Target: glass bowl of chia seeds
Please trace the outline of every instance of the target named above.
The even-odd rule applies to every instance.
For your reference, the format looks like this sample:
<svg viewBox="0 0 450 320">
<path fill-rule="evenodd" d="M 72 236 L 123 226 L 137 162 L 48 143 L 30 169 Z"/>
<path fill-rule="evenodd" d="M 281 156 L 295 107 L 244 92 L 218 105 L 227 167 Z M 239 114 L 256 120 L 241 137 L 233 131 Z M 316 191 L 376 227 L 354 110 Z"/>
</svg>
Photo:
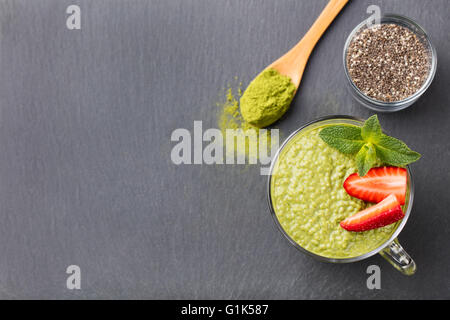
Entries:
<svg viewBox="0 0 450 320">
<path fill-rule="evenodd" d="M 344 68 L 349 90 L 354 98 L 363 105 L 373 110 L 381 112 L 392 112 L 401 110 L 413 104 L 429 87 L 435 75 L 437 63 L 436 51 L 424 29 L 414 21 L 406 17 L 393 14 L 387 14 L 382 17 L 379 25 L 368 25 L 367 20 L 360 23 L 351 33 L 347 39 L 344 47 L 343 58 Z"/>
</svg>

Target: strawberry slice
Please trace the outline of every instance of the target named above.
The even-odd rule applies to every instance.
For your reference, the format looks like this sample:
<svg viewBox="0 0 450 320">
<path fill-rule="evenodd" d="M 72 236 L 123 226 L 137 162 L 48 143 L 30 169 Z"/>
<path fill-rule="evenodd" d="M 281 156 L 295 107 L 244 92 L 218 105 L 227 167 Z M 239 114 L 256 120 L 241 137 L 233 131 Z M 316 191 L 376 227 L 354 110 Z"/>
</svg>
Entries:
<svg viewBox="0 0 450 320">
<path fill-rule="evenodd" d="M 405 200 L 407 187 L 407 173 L 406 169 L 398 167 L 379 167 L 370 169 L 365 176 L 361 177 L 356 173 L 350 175 L 345 181 L 343 186 L 349 195 L 365 201 L 376 203 L 381 201 L 391 194 L 395 195 L 401 205 L 405 204 Z"/>
<path fill-rule="evenodd" d="M 355 214 L 340 222 L 341 227 L 349 231 L 353 231 L 358 232 L 365 231 L 386 226 L 400 220 L 405 216 L 401 208 L 400 204 L 395 195 L 390 195 L 382 201 Z"/>
</svg>

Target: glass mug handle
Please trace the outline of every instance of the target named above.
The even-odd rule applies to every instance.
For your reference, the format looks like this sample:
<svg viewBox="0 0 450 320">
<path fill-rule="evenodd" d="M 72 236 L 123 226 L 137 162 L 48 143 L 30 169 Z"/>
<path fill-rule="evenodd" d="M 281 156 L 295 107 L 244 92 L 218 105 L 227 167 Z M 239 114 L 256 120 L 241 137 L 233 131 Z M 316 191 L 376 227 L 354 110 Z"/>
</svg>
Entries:
<svg viewBox="0 0 450 320">
<path fill-rule="evenodd" d="M 413 275 L 416 271 L 416 265 L 414 261 L 403 248 L 400 244 L 396 238 L 388 246 L 379 252 L 382 256 L 398 270 L 406 275 Z"/>
</svg>

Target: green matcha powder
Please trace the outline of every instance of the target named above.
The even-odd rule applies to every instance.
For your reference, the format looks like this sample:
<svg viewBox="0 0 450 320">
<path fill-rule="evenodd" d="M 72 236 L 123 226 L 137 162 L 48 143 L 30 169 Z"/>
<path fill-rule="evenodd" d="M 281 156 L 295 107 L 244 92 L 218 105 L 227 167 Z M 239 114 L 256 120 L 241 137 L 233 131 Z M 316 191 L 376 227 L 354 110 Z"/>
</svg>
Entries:
<svg viewBox="0 0 450 320">
<path fill-rule="evenodd" d="M 296 92 L 296 88 L 289 77 L 283 75 L 272 69 L 266 69 L 257 76 L 249 85 L 240 99 L 240 108 L 243 118 L 250 124 L 260 128 L 268 126 L 281 118 L 288 109 Z"/>
</svg>

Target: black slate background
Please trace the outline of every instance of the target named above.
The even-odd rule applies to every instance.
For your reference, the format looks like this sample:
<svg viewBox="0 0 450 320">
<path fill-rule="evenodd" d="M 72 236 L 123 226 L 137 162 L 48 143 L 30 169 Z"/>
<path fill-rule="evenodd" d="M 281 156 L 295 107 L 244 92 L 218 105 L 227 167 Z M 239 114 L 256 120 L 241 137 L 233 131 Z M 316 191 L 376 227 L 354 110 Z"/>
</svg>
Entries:
<svg viewBox="0 0 450 320">
<path fill-rule="evenodd" d="M 406 15 L 418 21 L 430 33 L 438 54 L 438 69 L 432 86 L 416 104 L 401 113 L 379 115 L 383 128 L 423 154 L 423 158 L 412 166 L 416 188 L 413 212 L 399 239 L 418 264 L 418 273 L 412 277 L 404 277 L 379 256 L 355 264 L 337 265 L 320 263 L 298 252 L 276 230 L 265 203 L 266 177 L 259 176 L 259 166 L 240 166 L 174 165 L 170 159 L 172 131 L 177 128 L 193 129 L 193 120 L 203 120 L 204 128 L 217 127 L 215 103 L 220 92 L 236 76 L 246 84 L 263 68 L 295 44 L 305 33 L 327 2 L 323 0 L 94 0 L 0 0 L 0 298 L 212 298 L 303 299 L 320 298 L 397 299 L 450 298 L 449 211 L 450 107 L 448 91 L 449 79 L 449 1 L 442 0 L 351 1 L 319 42 L 309 61 L 300 89 L 288 115 L 276 125 L 285 137 L 301 125 L 318 117 L 333 114 L 346 114 L 364 118 L 374 113 L 357 104 L 346 91 L 341 58 L 344 41 L 354 26 L 365 18 L 368 4 L 379 4 L 383 11 Z M 82 11 L 82 31 L 66 30 L 66 6 L 79 3 Z M 382 290 L 369 291 L 366 287 L 366 267 L 372 264 L 380 265 L 382 272 Z M 78 264 L 82 271 L 82 290 L 66 290 L 66 266 Z"/>
</svg>

